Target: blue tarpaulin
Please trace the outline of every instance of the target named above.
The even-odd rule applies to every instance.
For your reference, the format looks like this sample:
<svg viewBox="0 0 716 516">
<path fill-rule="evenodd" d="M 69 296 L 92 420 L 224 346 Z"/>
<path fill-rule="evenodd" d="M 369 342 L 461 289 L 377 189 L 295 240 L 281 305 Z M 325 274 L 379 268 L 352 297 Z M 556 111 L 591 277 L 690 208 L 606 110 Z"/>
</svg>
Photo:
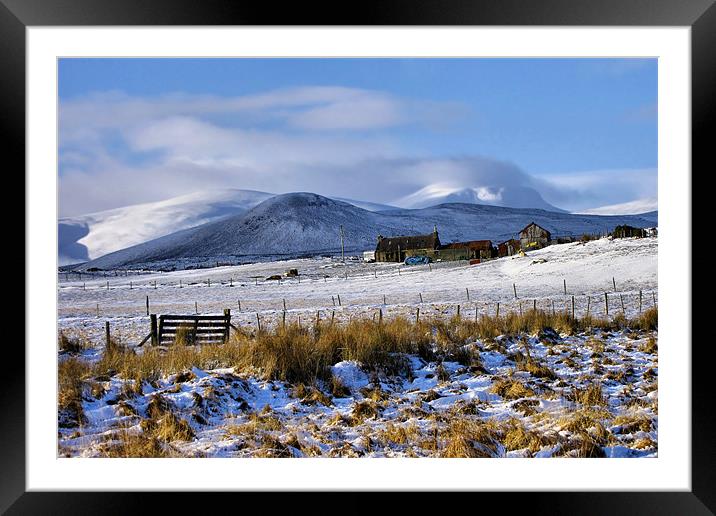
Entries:
<svg viewBox="0 0 716 516">
<path fill-rule="evenodd" d="M 404 263 L 406 265 L 416 265 L 427 264 L 431 262 L 432 261 L 429 257 L 425 256 L 410 256 L 405 258 Z"/>
</svg>

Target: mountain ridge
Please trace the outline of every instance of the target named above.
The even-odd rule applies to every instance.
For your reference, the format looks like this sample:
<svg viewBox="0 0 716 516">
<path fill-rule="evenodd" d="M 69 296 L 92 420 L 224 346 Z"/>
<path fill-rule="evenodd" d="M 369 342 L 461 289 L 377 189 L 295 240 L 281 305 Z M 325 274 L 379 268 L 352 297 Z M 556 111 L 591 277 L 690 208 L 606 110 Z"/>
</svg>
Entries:
<svg viewBox="0 0 716 516">
<path fill-rule="evenodd" d="M 180 231 L 108 254 L 84 264 L 81 269 L 93 267 L 107 269 L 125 267 L 138 267 L 150 264 L 167 264 L 181 267 L 194 262 L 269 259 L 277 257 L 314 255 L 340 252 L 340 236 L 339 227 L 343 225 L 346 251 L 351 253 L 375 248 L 378 233 L 385 236 L 429 233 L 437 224 L 442 243 L 464 240 L 487 239 L 497 242 L 514 237 L 519 230 L 534 221 L 552 232 L 554 236 L 578 236 L 584 233 L 603 233 L 622 223 L 643 227 L 656 225 L 658 215 L 628 216 L 577 215 L 538 209 L 522 209 L 460 203 L 449 203 L 422 209 L 400 209 L 372 212 L 347 203 L 308 192 L 298 192 L 273 196 L 244 213 Z"/>
</svg>

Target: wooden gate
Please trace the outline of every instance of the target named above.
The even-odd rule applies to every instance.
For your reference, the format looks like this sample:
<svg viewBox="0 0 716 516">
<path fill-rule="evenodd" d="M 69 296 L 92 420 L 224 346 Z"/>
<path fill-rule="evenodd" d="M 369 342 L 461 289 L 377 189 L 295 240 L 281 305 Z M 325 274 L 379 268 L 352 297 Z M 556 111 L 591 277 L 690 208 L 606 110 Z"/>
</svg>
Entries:
<svg viewBox="0 0 716 516">
<path fill-rule="evenodd" d="M 151 326 L 150 333 L 140 345 L 150 338 L 152 345 L 170 345 L 174 343 L 179 335 L 187 344 L 201 344 L 222 343 L 227 341 L 232 327 L 230 310 L 226 309 L 223 315 L 176 315 L 170 314 L 160 315 L 150 314 L 150 320 Z"/>
</svg>

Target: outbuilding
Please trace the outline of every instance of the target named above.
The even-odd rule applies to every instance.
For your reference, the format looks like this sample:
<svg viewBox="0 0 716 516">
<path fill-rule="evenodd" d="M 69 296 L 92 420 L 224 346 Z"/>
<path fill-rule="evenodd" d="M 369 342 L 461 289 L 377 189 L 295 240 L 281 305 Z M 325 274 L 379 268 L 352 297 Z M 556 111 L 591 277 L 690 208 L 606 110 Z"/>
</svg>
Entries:
<svg viewBox="0 0 716 516">
<path fill-rule="evenodd" d="M 413 256 L 423 254 L 432 254 L 436 250 L 440 248 L 440 242 L 438 234 L 437 226 L 432 233 L 425 235 L 386 237 L 379 235 L 375 253 L 375 260 L 378 262 L 403 262 L 406 256 Z"/>
<path fill-rule="evenodd" d="M 551 238 L 551 233 L 544 228 L 533 222 L 532 222 L 519 232 L 520 245 L 523 250 L 539 248 L 549 245 Z"/>
</svg>

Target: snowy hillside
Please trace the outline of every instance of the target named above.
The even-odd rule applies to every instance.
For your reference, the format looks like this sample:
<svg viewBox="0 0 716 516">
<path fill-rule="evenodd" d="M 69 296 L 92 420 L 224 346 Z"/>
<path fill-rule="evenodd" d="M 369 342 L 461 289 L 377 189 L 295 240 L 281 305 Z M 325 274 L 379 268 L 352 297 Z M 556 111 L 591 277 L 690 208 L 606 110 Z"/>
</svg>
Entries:
<svg viewBox="0 0 716 516">
<path fill-rule="evenodd" d="M 275 195 L 271 193 L 228 188 L 230 189 L 212 189 L 176 197 L 162 201 L 129 206 L 80 216 L 60 219 L 58 223 L 58 252 L 60 265 L 84 262 L 112 252 L 185 229 L 194 227 L 230 216 L 240 214 Z M 337 199 L 370 211 L 394 209 L 392 206 L 348 199 Z"/>
<path fill-rule="evenodd" d="M 294 193 L 272 197 L 245 213 L 178 232 L 113 253 L 87 263 L 82 268 L 96 267 L 104 269 L 145 266 L 177 267 L 181 268 L 196 262 L 224 261 L 237 262 L 273 258 L 340 252 L 339 226 L 343 225 L 346 251 L 351 252 L 374 249 L 378 234 L 386 236 L 428 233 L 437 225 L 442 243 L 472 239 L 489 239 L 497 242 L 513 237 L 526 225 L 534 221 L 558 236 L 605 233 L 620 223 L 643 227 L 655 225 L 653 219 L 630 216 L 609 217 L 589 215 L 577 215 L 540 210 L 513 209 L 471 204 L 446 204 L 420 210 L 393 210 L 381 212 L 371 212 L 346 203 L 309 193 Z"/>
<path fill-rule="evenodd" d="M 564 211 L 546 202 L 537 191 L 531 188 L 522 186 L 496 187 L 457 188 L 438 184 L 432 184 L 396 201 L 395 204 L 405 208 L 424 208 L 440 204 L 451 203 L 464 203 L 506 207 L 539 209 L 560 212 Z"/>
<path fill-rule="evenodd" d="M 62 218 L 58 222 L 59 265 L 81 262 L 96 258 L 108 253 L 184 229 L 196 226 L 245 211 L 270 198 L 273 194 L 248 190 L 232 189 L 217 189 L 197 192 L 162 201 L 135 205 L 69 218 Z"/>
</svg>

